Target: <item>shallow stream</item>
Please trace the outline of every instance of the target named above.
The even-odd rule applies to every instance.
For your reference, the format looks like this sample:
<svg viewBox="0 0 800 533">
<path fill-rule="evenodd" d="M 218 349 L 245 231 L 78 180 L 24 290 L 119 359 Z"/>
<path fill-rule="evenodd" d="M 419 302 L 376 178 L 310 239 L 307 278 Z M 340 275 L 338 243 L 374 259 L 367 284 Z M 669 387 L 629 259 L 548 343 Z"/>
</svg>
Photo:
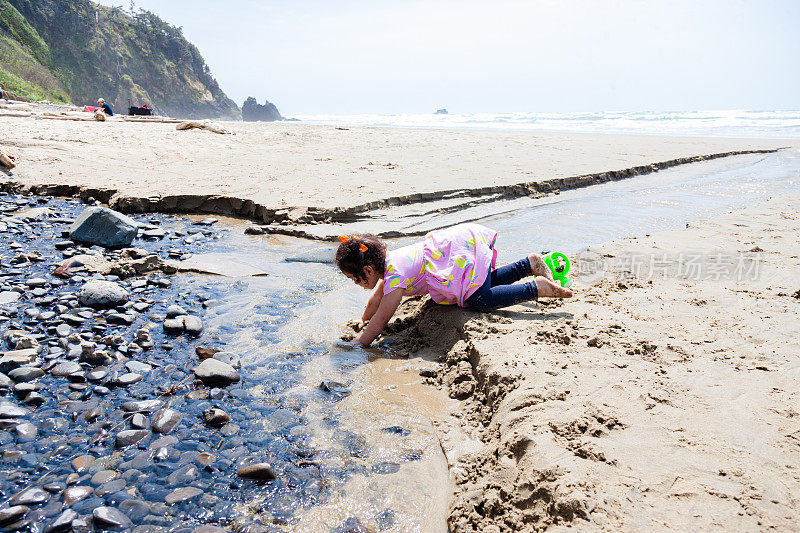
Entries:
<svg viewBox="0 0 800 533">
<path fill-rule="evenodd" d="M 521 199 L 491 204 L 496 212 L 476 220 L 497 230 L 502 237 L 498 247 L 510 254 L 509 261 L 530 251 L 559 250 L 569 253 L 580 251 L 592 245 L 626 237 L 640 236 L 658 231 L 682 228 L 686 223 L 709 218 L 722 213 L 764 201 L 768 198 L 800 189 L 800 150 L 783 150 L 772 154 L 740 155 L 674 167 L 638 177 L 563 192 L 558 195 L 537 199 Z"/>
<path fill-rule="evenodd" d="M 397 531 L 433 531 L 446 529 L 443 519 L 448 493 L 447 467 L 430 420 L 445 416 L 452 405 L 443 392 L 424 384 L 417 372 L 432 362 L 413 354 L 394 354 L 385 350 L 346 350 L 335 343 L 347 319 L 359 316 L 367 295 L 338 274 L 329 263 L 334 250 L 329 245 L 309 244 L 300 240 L 243 236 L 232 230 L 228 242 L 238 259 L 272 273 L 268 279 L 248 278 L 246 290 L 223 297 L 210 310 L 213 324 L 236 324 L 227 343 L 245 355 L 256 371 L 278 378 L 267 372 L 284 353 L 304 354 L 291 391 L 310 402 L 305 414 L 314 447 L 324 443 L 332 449 L 320 462 L 356 464 L 355 471 L 327 501 L 299 513 L 298 529 L 318 530 L 334 526 L 353 516 L 372 526 L 389 525 L 376 518 L 391 515 Z M 532 251 L 556 249 L 571 253 L 601 242 L 674 228 L 783 193 L 800 190 L 800 153 L 784 151 L 775 154 L 737 156 L 669 169 L 636 178 L 569 191 L 541 199 L 520 199 L 496 202 L 440 217 L 442 225 L 455 224 L 461 219 L 475 219 L 499 231 L 500 261 L 511 261 Z M 317 389 L 325 378 L 347 383 L 350 395 L 336 403 Z M 423 450 L 422 461 L 403 462 L 400 458 L 410 449 Z M 267 336 L 263 331 L 271 313 L 283 324 Z M 395 426 L 411 431 L 406 437 L 383 430 Z M 281 304 L 267 303 L 276 293 L 281 295 Z M 371 451 L 360 458 L 359 447 L 364 444 Z M 398 247 L 414 238 L 397 240 L 389 245 Z M 360 444 L 353 451 L 353 433 Z"/>
</svg>

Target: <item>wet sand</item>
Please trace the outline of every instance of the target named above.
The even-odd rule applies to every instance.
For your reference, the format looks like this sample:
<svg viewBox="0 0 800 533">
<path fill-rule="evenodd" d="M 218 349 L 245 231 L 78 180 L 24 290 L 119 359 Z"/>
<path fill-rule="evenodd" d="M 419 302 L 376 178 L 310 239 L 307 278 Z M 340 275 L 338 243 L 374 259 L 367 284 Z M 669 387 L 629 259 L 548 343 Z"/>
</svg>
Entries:
<svg viewBox="0 0 800 533">
<path fill-rule="evenodd" d="M 565 524 L 587 530 L 738 530 L 796 530 L 800 497 L 798 391 L 800 387 L 800 222 L 800 194 L 794 193 L 679 230 L 597 246 L 576 258 L 574 268 L 584 270 L 575 283 L 576 297 L 568 301 L 517 306 L 489 315 L 414 303 L 405 304 L 405 317 L 414 324 L 393 336 L 411 350 L 432 348 L 443 354 L 442 381 L 452 395 L 464 399 L 462 425 L 454 430 L 467 433 L 471 447 L 449 459 L 457 487 L 448 522 L 452 531 L 524 531 Z M 445 440 L 446 445 L 464 444 L 464 439 Z M 597 264 L 605 265 L 600 274 L 590 274 Z"/>
<path fill-rule="evenodd" d="M 339 415 L 342 428 L 357 433 L 371 449 L 372 472 L 368 475 L 354 476 L 341 486 L 341 496 L 334 494 L 328 499 L 300 513 L 294 531 L 312 532 L 333 530 L 350 517 L 357 517 L 361 523 L 383 530 L 435 533 L 448 531 L 446 520 L 453 487 L 448 481 L 448 468 L 437 434 L 436 426 L 449 420 L 449 411 L 458 407 L 458 402 L 447 397 L 446 392 L 426 382 L 419 375 L 419 369 L 430 367 L 429 362 L 416 358 L 412 359 L 380 357 L 364 365 L 353 374 L 354 381 L 350 386 L 351 393 L 332 410 L 309 413 L 309 425 L 314 428 L 316 438 L 321 444 L 329 439 L 331 434 L 325 423 L 333 411 Z M 304 369 L 305 379 L 316 388 L 321 379 L 335 377 L 337 373 L 316 361 Z M 391 516 L 391 527 L 381 527 L 382 520 L 376 520 L 383 514 Z M 334 463 L 336 458 L 328 458 L 328 463 Z M 359 460 L 348 457 L 348 462 Z"/>
</svg>

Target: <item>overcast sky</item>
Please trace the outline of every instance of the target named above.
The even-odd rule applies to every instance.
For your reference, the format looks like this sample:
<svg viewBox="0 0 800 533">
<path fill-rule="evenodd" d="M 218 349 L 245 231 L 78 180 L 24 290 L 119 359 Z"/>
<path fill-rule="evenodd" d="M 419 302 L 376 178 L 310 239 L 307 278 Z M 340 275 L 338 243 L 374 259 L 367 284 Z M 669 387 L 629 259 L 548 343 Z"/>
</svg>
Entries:
<svg viewBox="0 0 800 533">
<path fill-rule="evenodd" d="M 298 0 L 272 1 L 238 0 L 136 0 L 136 6 L 155 12 L 170 23 L 183 27 L 186 37 L 197 45 L 224 91 L 240 105 L 247 96 L 274 102 L 283 114 L 427 113 L 444 106 L 452 112 L 684 111 L 710 109 L 800 109 L 800 0 L 478 0 Z M 123 1 L 101 1 L 107 5 L 123 5 Z"/>
</svg>

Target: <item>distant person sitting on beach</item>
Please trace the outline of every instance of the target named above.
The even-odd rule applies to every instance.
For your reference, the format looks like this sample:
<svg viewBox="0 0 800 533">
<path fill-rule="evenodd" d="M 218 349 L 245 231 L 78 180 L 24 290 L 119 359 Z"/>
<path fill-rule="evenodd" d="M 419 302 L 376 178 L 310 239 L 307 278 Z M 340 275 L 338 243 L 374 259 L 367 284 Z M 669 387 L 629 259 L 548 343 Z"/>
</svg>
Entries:
<svg viewBox="0 0 800 533">
<path fill-rule="evenodd" d="M 346 276 L 365 289 L 372 289 L 373 293 L 356 328 L 362 334 L 354 340 L 365 346 L 369 345 L 381 332 L 395 312 L 404 296 L 429 294 L 435 302 L 448 305 L 453 304 L 478 311 L 486 311 L 544 297 L 567 298 L 572 296 L 572 292 L 553 281 L 552 274 L 538 254 L 532 254 L 512 264 L 495 268 L 497 252 L 494 247 L 497 233 L 478 224 L 468 223 L 429 233 L 422 241 L 388 252 L 385 244 L 372 234 L 339 236 L 340 244 L 335 255 L 335 263 Z M 532 282 L 513 284 L 528 276 L 536 276 Z"/>
<path fill-rule="evenodd" d="M 6 97 L 6 93 L 4 85 L 1 82 L 0 85 L 0 99 L 5 99 Z"/>
<path fill-rule="evenodd" d="M 114 116 L 113 110 L 109 104 L 105 102 L 106 101 L 102 98 L 101 97 L 98 101 L 99 106 L 107 116 Z"/>
</svg>

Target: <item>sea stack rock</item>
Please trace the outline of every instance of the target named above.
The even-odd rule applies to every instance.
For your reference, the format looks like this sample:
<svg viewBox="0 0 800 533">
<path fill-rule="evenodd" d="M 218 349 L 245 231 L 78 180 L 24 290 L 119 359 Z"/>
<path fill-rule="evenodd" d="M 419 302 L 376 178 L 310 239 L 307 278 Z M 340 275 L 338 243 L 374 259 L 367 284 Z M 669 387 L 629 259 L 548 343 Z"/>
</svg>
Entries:
<svg viewBox="0 0 800 533">
<path fill-rule="evenodd" d="M 258 121 L 277 121 L 283 119 L 276 106 L 268 101 L 265 102 L 265 105 L 259 105 L 254 97 L 248 97 L 242 107 L 242 117 L 243 121 L 253 122 Z"/>
</svg>

